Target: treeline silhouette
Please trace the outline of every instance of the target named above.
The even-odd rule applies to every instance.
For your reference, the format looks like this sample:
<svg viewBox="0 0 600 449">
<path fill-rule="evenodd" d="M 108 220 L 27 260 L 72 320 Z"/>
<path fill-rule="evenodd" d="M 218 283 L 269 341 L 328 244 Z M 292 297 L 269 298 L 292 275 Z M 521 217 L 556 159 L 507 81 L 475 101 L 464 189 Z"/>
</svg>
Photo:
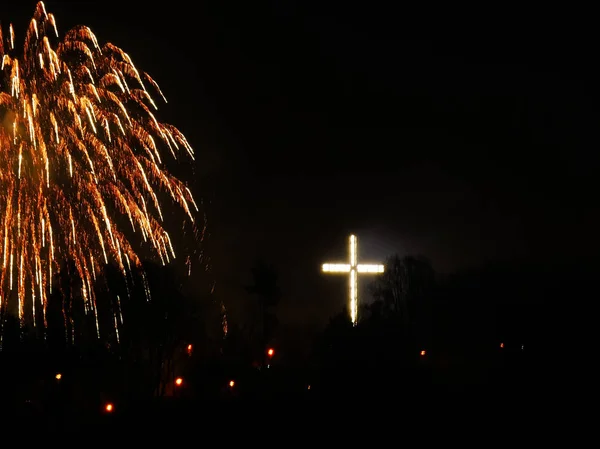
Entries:
<svg viewBox="0 0 600 449">
<path fill-rule="evenodd" d="M 7 313 L 4 317 L 2 348 L 0 352 L 0 382 L 3 402 L 14 404 L 16 414 L 50 409 L 59 417 L 61 411 L 73 413 L 73 419 L 84 419 L 86 412 L 94 414 L 108 401 L 124 403 L 172 394 L 172 380 L 189 358 L 189 353 L 186 349 L 190 341 L 195 341 L 193 350 L 204 355 L 211 350 L 210 339 L 223 340 L 213 328 L 220 328 L 213 316 L 218 313 L 216 305 L 207 298 L 184 295 L 182 289 L 182 280 L 177 277 L 174 270 L 151 263 L 145 263 L 142 268 L 125 277 L 116 267 L 108 265 L 95 286 L 96 307 L 86 312 L 81 290 L 81 281 L 67 263 L 56 277 L 53 291 L 48 300 L 45 327 L 42 321 L 34 327 L 31 323 L 20 323 L 16 314 Z"/>
<path fill-rule="evenodd" d="M 375 301 L 362 307 L 362 318 L 356 328 L 352 328 L 345 311 L 331 320 L 330 324 L 315 346 L 320 379 L 327 394 L 343 396 L 352 391 L 354 395 L 366 397 L 404 397 L 427 394 L 492 392 L 497 395 L 541 394 L 550 391 L 554 394 L 572 393 L 590 386 L 591 358 L 585 353 L 590 347 L 593 325 L 590 321 L 593 304 L 588 298 L 596 282 L 597 265 L 590 261 L 552 265 L 507 263 L 490 264 L 480 269 L 446 276 L 435 275 L 425 258 L 392 256 L 387 262 L 385 275 L 372 285 Z"/>
<path fill-rule="evenodd" d="M 276 355 L 271 359 L 266 352 L 282 330 L 276 319 L 277 306 L 286 297 L 279 287 L 276 268 L 259 262 L 252 273 L 252 284 L 246 288 L 247 300 L 256 305 L 252 327 L 243 329 L 229 319 L 224 335 L 222 309 L 210 295 L 199 297 L 183 293 L 182 282 L 170 268 L 148 264 L 127 283 L 119 271 L 110 266 L 97 290 L 98 326 L 94 314 L 85 314 L 81 299 L 76 297 L 77 281 L 66 267 L 48 305 L 48 325 L 43 337 L 37 329 L 19 329 L 12 317 L 5 317 L 3 347 L 0 353 L 0 378 L 3 401 L 15 404 L 15 413 L 50 413 L 58 419 L 86 420 L 98 415 L 106 402 L 114 403 L 121 414 L 128 410 L 138 413 L 182 407 L 194 407 L 199 401 L 280 400 L 363 400 L 384 398 L 391 400 L 486 392 L 497 395 L 571 391 L 586 386 L 590 372 L 583 348 L 588 347 L 592 301 L 588 300 L 595 284 L 596 267 L 592 262 L 528 267 L 514 263 L 488 265 L 482 269 L 444 276 L 435 273 L 426 258 L 392 256 L 386 261 L 387 272 L 371 284 L 372 301 L 362 304 L 357 327 L 350 323 L 346 309 L 339 312 L 314 342 L 311 358 L 301 365 L 285 362 Z M 184 383 L 178 387 L 173 381 L 180 376 Z"/>
</svg>

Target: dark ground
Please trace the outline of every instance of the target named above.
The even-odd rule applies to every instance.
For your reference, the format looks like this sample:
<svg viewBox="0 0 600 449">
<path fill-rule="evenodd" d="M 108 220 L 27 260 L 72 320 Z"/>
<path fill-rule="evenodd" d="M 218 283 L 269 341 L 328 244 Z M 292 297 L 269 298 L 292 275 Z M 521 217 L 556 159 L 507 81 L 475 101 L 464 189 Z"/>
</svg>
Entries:
<svg viewBox="0 0 600 449">
<path fill-rule="evenodd" d="M 61 385 L 51 377 L 52 369 L 47 370 L 47 385 L 16 383 L 13 390 L 9 388 L 6 364 L 2 367 L 4 387 L 13 394 L 2 396 L 3 413 L 9 412 L 8 421 L 20 426 L 35 421 L 38 428 L 50 431 L 92 431 L 105 427 L 127 431 L 141 431 L 151 426 L 163 430 L 192 428 L 200 424 L 227 427 L 227 422 L 263 425 L 278 423 L 289 426 L 295 420 L 321 423 L 333 419 L 352 419 L 354 412 L 363 420 L 375 419 L 368 410 L 374 410 L 384 420 L 404 414 L 455 419 L 457 414 L 482 413 L 490 417 L 513 417 L 549 411 L 586 397 L 587 384 L 576 376 L 584 371 L 573 360 L 555 359 L 538 350 L 507 345 L 503 348 L 490 349 L 486 354 L 461 352 L 419 355 L 410 362 L 394 365 L 394 360 L 340 360 L 305 371 L 288 369 L 274 365 L 268 370 L 246 369 L 237 371 L 234 389 L 227 386 L 230 373 L 214 368 L 200 370 L 186 379 L 186 384 L 171 397 L 149 401 L 119 401 L 106 392 L 90 392 L 66 381 Z M 109 414 L 102 409 L 107 400 L 114 404 L 114 411 Z"/>
</svg>

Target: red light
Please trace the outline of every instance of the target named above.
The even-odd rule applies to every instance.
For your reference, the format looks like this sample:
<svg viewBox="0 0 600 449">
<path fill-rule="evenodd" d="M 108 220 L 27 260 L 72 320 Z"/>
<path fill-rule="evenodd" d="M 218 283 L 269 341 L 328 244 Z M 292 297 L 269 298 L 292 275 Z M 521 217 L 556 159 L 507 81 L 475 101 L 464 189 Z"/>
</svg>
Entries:
<svg viewBox="0 0 600 449">
<path fill-rule="evenodd" d="M 188 344 L 187 349 L 188 354 L 191 354 L 193 348 L 192 344 Z"/>
<path fill-rule="evenodd" d="M 275 351 L 274 350 L 273 348 L 269 348 L 267 352 L 268 356 L 271 357 L 273 356 Z"/>
<path fill-rule="evenodd" d="M 114 407 L 112 403 L 107 403 L 105 406 L 105 411 L 109 413 L 111 413 L 113 411 Z"/>
<path fill-rule="evenodd" d="M 183 383 L 183 379 L 181 377 L 177 377 L 179 378 L 176 378 L 175 383 L 177 386 L 181 386 Z"/>
</svg>

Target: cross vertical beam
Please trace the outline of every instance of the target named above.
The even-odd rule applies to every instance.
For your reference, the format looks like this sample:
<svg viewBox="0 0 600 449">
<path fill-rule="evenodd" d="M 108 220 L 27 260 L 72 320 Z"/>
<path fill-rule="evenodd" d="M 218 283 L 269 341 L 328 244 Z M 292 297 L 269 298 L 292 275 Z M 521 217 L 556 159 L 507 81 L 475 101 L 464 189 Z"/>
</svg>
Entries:
<svg viewBox="0 0 600 449">
<path fill-rule="evenodd" d="M 349 301 L 351 320 L 354 326 L 357 324 L 358 312 L 358 274 L 379 274 L 384 272 L 384 265 L 378 264 L 358 264 L 358 241 L 355 235 L 349 236 L 349 264 L 343 263 L 326 263 L 322 265 L 322 271 L 326 273 L 349 273 Z"/>
</svg>

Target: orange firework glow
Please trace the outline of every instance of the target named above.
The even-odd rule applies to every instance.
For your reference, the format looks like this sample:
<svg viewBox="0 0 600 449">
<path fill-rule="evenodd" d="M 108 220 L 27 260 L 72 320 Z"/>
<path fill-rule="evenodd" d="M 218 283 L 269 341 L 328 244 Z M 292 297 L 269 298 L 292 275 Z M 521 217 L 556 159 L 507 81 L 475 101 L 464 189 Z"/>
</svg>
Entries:
<svg viewBox="0 0 600 449">
<path fill-rule="evenodd" d="M 183 134 L 172 125 L 159 122 L 154 113 L 157 107 L 152 95 L 164 98 L 157 84 L 151 77 L 137 69 L 127 53 L 110 43 L 99 46 L 97 38 L 88 27 L 80 26 L 70 30 L 60 40 L 54 16 L 46 12 L 44 4 L 40 1 L 26 31 L 22 51 L 15 48 L 15 37 L 12 26 L 0 30 L 0 231 L 0 310 L 6 311 L 12 303 L 22 322 L 45 322 L 47 299 L 52 290 L 52 278 L 64 261 L 72 261 L 82 282 L 81 293 L 86 312 L 97 315 L 93 283 L 105 264 L 114 263 L 124 273 L 141 265 L 133 246 L 133 233 L 139 236 L 137 243 L 146 242 L 164 264 L 176 257 L 170 238 L 162 223 L 163 215 L 158 197 L 164 192 L 180 205 L 192 222 L 196 204 L 189 189 L 164 168 L 165 160 L 159 149 L 177 159 L 181 153 L 193 159 L 193 151 Z"/>
</svg>

